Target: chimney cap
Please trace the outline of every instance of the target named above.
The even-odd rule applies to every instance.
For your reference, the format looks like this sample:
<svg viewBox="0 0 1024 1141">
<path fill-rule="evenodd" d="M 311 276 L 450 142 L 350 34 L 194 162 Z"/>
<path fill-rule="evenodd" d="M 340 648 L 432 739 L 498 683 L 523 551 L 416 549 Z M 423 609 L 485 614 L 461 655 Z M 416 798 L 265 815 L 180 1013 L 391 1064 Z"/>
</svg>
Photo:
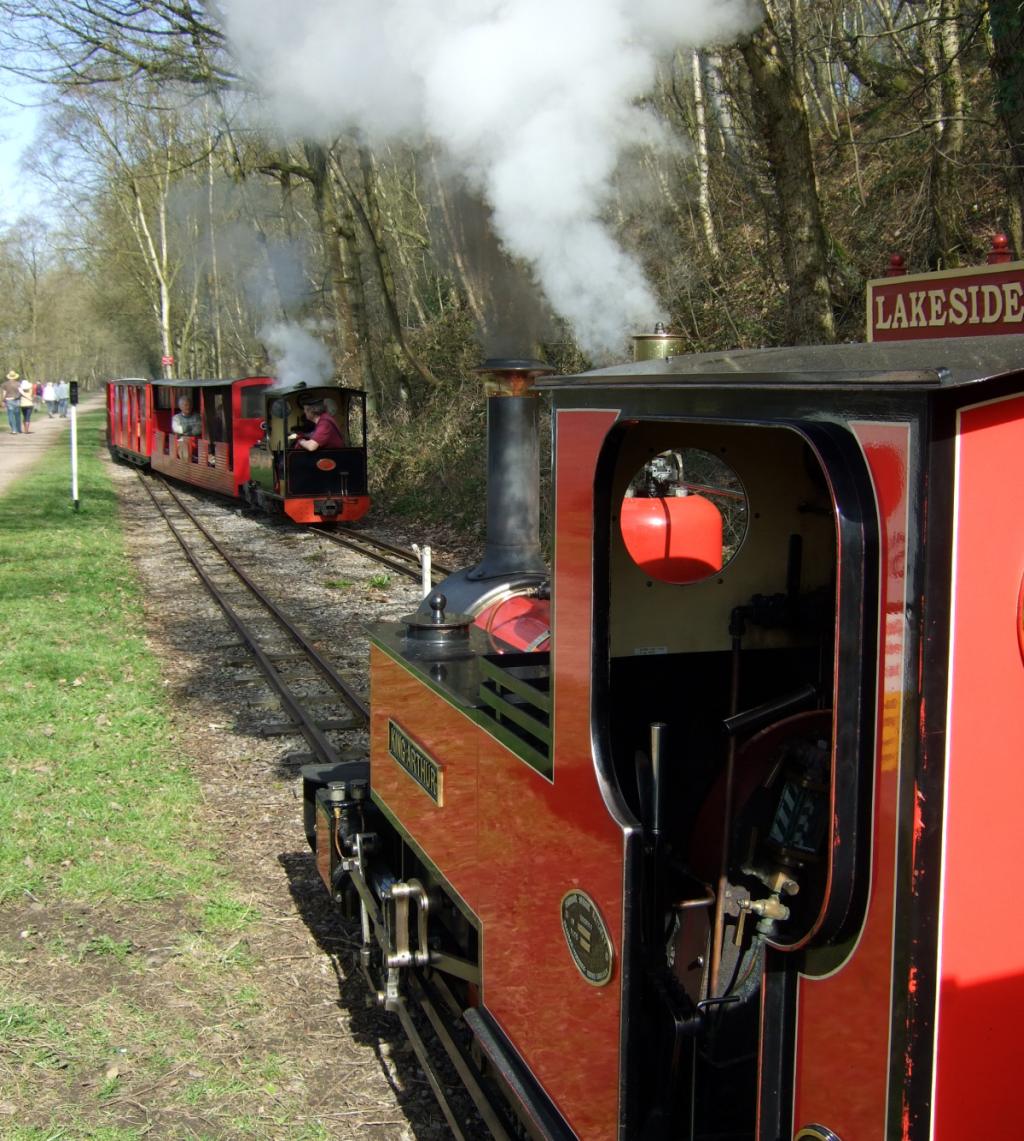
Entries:
<svg viewBox="0 0 1024 1141">
<path fill-rule="evenodd" d="M 528 358 L 489 358 L 476 367 L 473 371 L 479 374 L 496 373 L 536 376 L 547 375 L 556 372 L 554 367 L 540 360 Z"/>
</svg>

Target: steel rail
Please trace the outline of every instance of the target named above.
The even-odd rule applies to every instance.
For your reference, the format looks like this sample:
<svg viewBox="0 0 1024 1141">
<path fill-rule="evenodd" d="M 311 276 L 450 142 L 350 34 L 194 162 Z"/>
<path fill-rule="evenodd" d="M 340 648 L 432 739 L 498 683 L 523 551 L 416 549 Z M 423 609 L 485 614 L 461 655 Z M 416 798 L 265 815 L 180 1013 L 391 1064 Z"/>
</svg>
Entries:
<svg viewBox="0 0 1024 1141">
<path fill-rule="evenodd" d="M 271 657 L 259 644 L 255 636 L 240 616 L 233 610 L 223 592 L 213 581 L 144 476 L 139 473 L 147 492 L 198 575 L 231 624 L 255 658 L 261 670 L 277 693 L 285 709 L 317 758 L 325 763 L 337 763 L 340 752 L 329 740 L 318 724 L 284 682 Z M 323 658 L 312 644 L 251 579 L 167 484 L 162 484 L 176 505 L 256 599 L 264 606 L 274 619 L 300 647 L 357 717 L 351 728 L 360 728 L 368 722 L 369 708 Z"/>
<path fill-rule="evenodd" d="M 347 547 L 392 569 L 417 581 L 421 579 L 421 567 L 417 558 L 410 552 L 398 546 L 376 538 L 361 536 L 357 538 L 314 526 L 302 528 L 335 543 Z M 452 574 L 454 570 L 441 563 L 432 563 L 432 577 L 435 583 Z M 396 556 L 399 561 L 389 558 L 388 555 Z M 387 555 L 379 553 L 388 551 Z"/>
</svg>

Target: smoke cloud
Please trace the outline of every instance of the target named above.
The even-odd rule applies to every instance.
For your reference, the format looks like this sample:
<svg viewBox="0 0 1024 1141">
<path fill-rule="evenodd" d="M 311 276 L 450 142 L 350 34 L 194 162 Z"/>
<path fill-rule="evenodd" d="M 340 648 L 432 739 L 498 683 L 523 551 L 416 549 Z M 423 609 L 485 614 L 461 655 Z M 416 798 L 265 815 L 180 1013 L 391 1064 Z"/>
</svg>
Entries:
<svg viewBox="0 0 1024 1141">
<path fill-rule="evenodd" d="M 294 6 L 275 0 L 221 0 L 227 30 L 238 55 L 259 80 L 282 127 L 299 135 L 328 136 L 354 128 L 373 138 L 434 139 L 490 205 L 496 231 L 511 253 L 530 261 L 553 308 L 571 323 L 581 344 L 594 353 L 618 350 L 627 331 L 656 317 L 659 309 L 637 260 L 618 246 L 602 216 L 610 197 L 616 165 L 626 148 L 657 133 L 653 118 L 634 105 L 653 85 L 658 58 L 673 48 L 726 40 L 755 24 L 751 0 L 306 0 Z"/>
<path fill-rule="evenodd" d="M 300 324 L 289 322 L 280 322 L 264 326 L 260 334 L 270 353 L 277 385 L 289 386 L 301 381 L 310 387 L 330 382 L 333 374 L 333 366 L 328 349 L 312 332 Z"/>
</svg>

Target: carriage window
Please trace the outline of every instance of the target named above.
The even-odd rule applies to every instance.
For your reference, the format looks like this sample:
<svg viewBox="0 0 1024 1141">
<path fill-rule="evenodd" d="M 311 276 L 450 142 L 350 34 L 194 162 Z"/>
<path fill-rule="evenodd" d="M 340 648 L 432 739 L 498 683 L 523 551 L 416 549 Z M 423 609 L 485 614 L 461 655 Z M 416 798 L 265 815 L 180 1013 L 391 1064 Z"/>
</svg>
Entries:
<svg viewBox="0 0 1024 1141">
<path fill-rule="evenodd" d="M 263 395 L 264 391 L 262 387 L 252 387 L 241 390 L 241 417 L 246 418 L 263 418 Z"/>
<path fill-rule="evenodd" d="M 719 572 L 734 556 L 741 544 L 747 527 L 747 500 L 742 484 L 730 466 L 713 454 L 693 447 L 665 450 L 643 464 L 631 479 L 621 506 L 620 525 L 625 548 L 636 565 L 649 577 L 662 582 L 678 584 L 696 582 Z"/>
</svg>

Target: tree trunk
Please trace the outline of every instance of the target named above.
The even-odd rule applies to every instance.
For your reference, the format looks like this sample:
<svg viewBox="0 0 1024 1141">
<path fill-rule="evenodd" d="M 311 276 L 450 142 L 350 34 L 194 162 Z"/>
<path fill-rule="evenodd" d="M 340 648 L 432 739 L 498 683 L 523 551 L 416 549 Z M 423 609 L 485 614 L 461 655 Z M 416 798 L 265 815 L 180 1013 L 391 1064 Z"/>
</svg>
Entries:
<svg viewBox="0 0 1024 1141">
<path fill-rule="evenodd" d="M 466 258 L 464 232 L 458 214 L 453 210 L 448 189 L 437 165 L 436 155 L 432 150 L 428 158 L 435 185 L 439 210 L 451 259 L 458 277 L 460 292 L 480 332 L 482 338 L 486 341 L 491 331 L 488 316 L 488 303 L 478 282 L 478 275 L 474 275 Z"/>
<path fill-rule="evenodd" d="M 793 344 L 827 343 L 834 340 L 835 330 L 828 270 L 828 239 L 822 218 L 806 111 L 792 71 L 784 55 L 773 23 L 765 11 L 765 21 L 755 34 L 739 45 L 757 91 L 759 120 L 767 150 L 779 218 L 779 237 L 789 297 L 786 337 Z"/>
<path fill-rule="evenodd" d="M 1011 201 L 1007 224 L 1016 258 L 1024 257 L 1024 226 L 1021 221 L 1024 210 L 1024 7 L 1019 0 L 989 0 L 991 47 L 991 66 L 996 82 L 996 106 L 1005 136 L 1008 158 L 1006 177 L 1008 196 Z"/>
<path fill-rule="evenodd" d="M 710 261 L 716 272 L 721 264 L 722 258 L 711 207 L 710 182 L 710 166 L 704 91 L 703 65 L 700 51 L 694 50 L 691 54 L 691 72 L 695 122 L 694 139 L 694 156 L 698 185 L 698 211 L 706 249 Z"/>
<path fill-rule="evenodd" d="M 385 243 L 379 207 L 376 166 L 371 152 L 364 146 L 360 146 L 358 151 L 362 178 L 362 186 L 365 197 L 365 207 L 355 198 L 357 208 L 361 207 L 360 214 L 370 240 L 370 249 L 377 272 L 387 319 L 395 343 L 416 374 L 431 387 L 438 387 L 439 381 L 419 358 L 408 343 L 398 310 L 396 284 L 389 251 Z"/>
<path fill-rule="evenodd" d="M 931 230 L 928 258 L 930 268 L 937 269 L 959 265 L 962 246 L 956 197 L 955 176 L 962 150 L 964 133 L 964 88 L 960 63 L 959 0 L 929 0 L 929 27 L 924 30 L 925 57 L 930 87 L 932 150 L 930 166 L 930 196 Z"/>
<path fill-rule="evenodd" d="M 209 288 L 214 357 L 213 363 L 214 375 L 219 377 L 224 375 L 223 366 L 223 343 L 221 309 L 221 293 L 216 236 L 217 228 L 215 218 L 215 192 L 214 143 L 209 123 L 209 105 L 207 101 L 204 105 L 207 135 L 207 220 L 209 228 L 210 265 L 209 270 Z"/>
</svg>

